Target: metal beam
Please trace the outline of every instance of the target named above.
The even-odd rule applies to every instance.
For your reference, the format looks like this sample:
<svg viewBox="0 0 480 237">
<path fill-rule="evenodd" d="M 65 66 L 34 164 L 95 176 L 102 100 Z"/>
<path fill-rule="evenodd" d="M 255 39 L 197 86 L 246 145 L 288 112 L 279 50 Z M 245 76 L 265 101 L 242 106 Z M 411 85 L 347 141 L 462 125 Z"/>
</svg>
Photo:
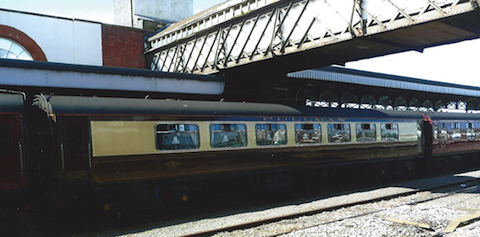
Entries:
<svg viewBox="0 0 480 237">
<path fill-rule="evenodd" d="M 273 1 L 245 0 L 233 5 L 226 5 L 204 15 L 198 15 L 179 23 L 147 39 L 149 47 L 146 53 L 153 65 L 152 69 L 170 72 L 185 72 L 207 74 L 260 62 L 272 62 L 272 68 L 291 64 L 291 71 L 296 69 L 298 55 L 314 59 L 320 54 L 332 59 L 321 60 L 323 64 L 352 60 L 414 49 L 421 50 L 426 47 L 468 39 L 480 37 L 477 29 L 471 29 L 480 21 L 478 13 L 468 17 L 468 13 L 478 12 L 478 0 L 463 1 L 455 0 L 425 0 L 421 1 L 405 0 L 291 0 Z M 337 48 L 341 44 L 345 46 L 343 55 L 331 55 L 329 48 Z M 460 22 L 465 15 L 465 23 L 457 23 L 450 20 L 454 15 Z M 458 27 L 459 31 L 453 34 L 445 27 Z M 365 46 L 365 38 L 370 39 L 371 45 Z M 398 32 L 409 32 L 408 36 L 402 33 L 394 34 Z M 197 47 L 198 42 L 202 42 L 202 47 Z M 210 51 L 205 51 L 203 47 L 209 47 Z M 403 35 L 403 39 L 398 39 L 398 35 Z M 446 24 L 434 24 L 438 21 Z"/>
<path fill-rule="evenodd" d="M 152 92 L 192 94 L 201 95 L 219 95 L 223 93 L 225 84 L 224 79 L 213 76 L 158 72 L 142 69 L 132 69 L 75 65 L 20 60 L 0 59 L 0 69 L 3 75 L 0 79 L 0 83 L 4 86 L 18 88 L 41 88 L 45 90 L 56 89 L 83 89 L 103 91 L 142 92 Z"/>
</svg>

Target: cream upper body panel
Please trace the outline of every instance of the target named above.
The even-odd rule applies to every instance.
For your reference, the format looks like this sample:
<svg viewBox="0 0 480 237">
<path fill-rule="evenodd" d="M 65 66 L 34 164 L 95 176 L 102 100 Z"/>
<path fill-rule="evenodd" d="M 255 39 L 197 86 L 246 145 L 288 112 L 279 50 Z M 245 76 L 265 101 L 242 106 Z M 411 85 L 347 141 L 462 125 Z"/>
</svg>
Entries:
<svg viewBox="0 0 480 237">
<path fill-rule="evenodd" d="M 155 142 L 155 132 L 154 127 L 157 122 L 153 121 L 91 121 L 92 143 L 93 157 L 104 156 L 128 155 L 151 154 L 157 152 Z"/>
<path fill-rule="evenodd" d="M 269 122 L 267 121 L 170 121 L 166 122 L 152 121 L 91 121 L 92 149 L 94 157 L 118 156 L 133 155 L 142 155 L 164 153 L 195 152 L 218 150 L 252 149 L 263 148 L 306 146 L 311 146 L 340 145 L 345 144 L 360 143 L 357 139 L 357 130 L 356 125 L 360 123 L 368 123 L 375 124 L 376 136 L 376 142 L 383 142 L 381 131 L 382 122 L 363 121 L 355 122 L 314 122 L 292 121 Z M 156 129 L 157 124 L 195 124 L 198 128 L 198 137 L 197 141 L 199 144 L 197 149 L 177 150 L 169 150 L 167 151 L 158 149 Z M 212 148 L 212 124 L 239 124 L 245 127 L 246 137 L 246 141 L 244 145 L 233 147 L 222 147 Z M 258 132 L 256 128 L 257 124 L 280 124 L 285 125 L 287 131 L 282 131 L 286 136 L 286 143 L 279 145 L 258 145 L 257 136 Z M 321 142 L 310 144 L 297 144 L 296 137 L 296 124 L 320 124 L 320 130 Z M 418 133 L 417 124 L 414 120 L 410 122 L 394 122 L 398 127 L 398 142 L 414 142 L 418 141 Z M 329 124 L 348 124 L 350 131 L 350 142 L 333 143 L 329 142 Z"/>
</svg>

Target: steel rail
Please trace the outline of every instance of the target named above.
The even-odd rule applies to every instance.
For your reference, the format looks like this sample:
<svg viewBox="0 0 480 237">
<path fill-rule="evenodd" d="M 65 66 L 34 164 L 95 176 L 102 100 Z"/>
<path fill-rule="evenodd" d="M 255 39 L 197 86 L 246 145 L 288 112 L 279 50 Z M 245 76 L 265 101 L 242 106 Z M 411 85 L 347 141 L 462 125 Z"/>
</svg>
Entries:
<svg viewBox="0 0 480 237">
<path fill-rule="evenodd" d="M 234 225 L 191 234 L 183 235 L 182 237 L 205 237 L 214 235 L 221 232 L 229 232 L 237 230 L 251 228 L 280 221 L 298 218 L 304 216 L 308 216 L 317 214 L 328 211 L 332 211 L 353 206 L 366 204 L 374 202 L 406 196 L 421 192 L 439 190 L 465 184 L 477 183 L 480 182 L 480 178 L 474 178 L 467 181 L 461 181 L 443 185 L 421 189 L 416 189 L 395 194 L 378 197 L 354 202 L 311 210 L 307 211 L 294 213 L 276 217 L 256 221 Z M 460 189 L 452 191 L 445 195 L 441 196 L 418 201 L 415 202 L 416 204 L 430 201 L 454 195 L 459 193 L 472 191 L 475 188 L 479 188 L 476 186 L 471 186 L 467 187 L 463 187 Z M 317 226 L 354 218 L 376 213 L 377 211 L 372 211 L 370 212 L 362 213 L 358 215 L 347 217 L 339 220 L 335 220 L 317 225 Z M 278 236 L 290 233 L 291 231 L 287 231 L 277 234 L 271 235 L 268 237 Z M 304 228 L 310 228 L 315 226 L 309 226 Z M 293 231 L 297 231 L 300 229 L 296 229 Z M 401 206 L 406 204 L 402 204 Z"/>
</svg>

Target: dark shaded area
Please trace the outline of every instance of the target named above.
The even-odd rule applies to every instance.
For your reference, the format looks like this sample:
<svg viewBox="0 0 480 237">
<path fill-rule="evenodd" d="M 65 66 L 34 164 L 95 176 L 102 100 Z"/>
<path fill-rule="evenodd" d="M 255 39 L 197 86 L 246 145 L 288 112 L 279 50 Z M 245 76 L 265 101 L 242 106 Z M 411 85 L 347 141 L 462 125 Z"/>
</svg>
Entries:
<svg viewBox="0 0 480 237">
<path fill-rule="evenodd" d="M 423 183 L 421 178 L 432 177 L 444 174 L 445 176 L 438 178 L 438 186 L 450 182 L 468 180 L 468 177 L 455 176 L 451 173 L 470 170 L 480 166 L 475 156 L 471 156 L 460 163 L 446 163 L 428 169 L 420 166 L 404 167 L 402 163 L 391 164 L 383 167 L 364 165 L 352 167 L 333 167 L 323 170 L 308 170 L 300 172 L 286 172 L 245 177 L 234 177 L 217 180 L 175 183 L 174 188 L 166 188 L 153 193 L 147 191 L 148 184 L 145 183 L 132 187 L 130 191 L 145 196 L 158 195 L 158 200 L 110 198 L 94 192 L 86 192 L 83 197 L 76 197 L 65 203 L 56 203 L 54 198 L 37 203 L 30 208 L 17 206 L 12 203 L 2 203 L 3 208 L 0 213 L 0 227 L 4 236 L 64 236 L 81 235 L 94 236 L 100 233 L 104 236 L 114 236 L 139 232 L 151 229 L 190 221 L 288 205 L 305 203 L 320 199 L 390 186 L 403 186 L 416 189 L 429 188 L 428 184 Z M 167 190 L 172 191 L 165 195 Z"/>
</svg>

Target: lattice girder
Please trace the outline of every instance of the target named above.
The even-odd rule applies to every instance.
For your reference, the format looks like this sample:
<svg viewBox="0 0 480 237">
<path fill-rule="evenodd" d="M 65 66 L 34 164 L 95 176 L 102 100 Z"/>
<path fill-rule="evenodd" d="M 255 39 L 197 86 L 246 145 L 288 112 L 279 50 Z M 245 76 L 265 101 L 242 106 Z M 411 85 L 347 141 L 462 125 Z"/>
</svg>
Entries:
<svg viewBox="0 0 480 237">
<path fill-rule="evenodd" d="M 423 23 L 473 10 L 478 6 L 478 0 L 321 0 L 300 0 L 266 1 L 271 3 L 258 7 L 252 7 L 253 3 L 258 4 L 259 0 L 249 0 L 234 6 L 228 11 L 224 9 L 211 15 L 191 21 L 172 30 L 167 30 L 149 38 L 149 48 L 146 53 L 151 69 L 161 71 L 206 74 L 214 73 L 219 70 L 306 51 L 328 45 L 361 37 L 366 37 L 388 31 Z M 407 44 L 405 39 L 399 38 L 397 44 Z M 414 49 L 416 45 L 408 45 Z"/>
</svg>

